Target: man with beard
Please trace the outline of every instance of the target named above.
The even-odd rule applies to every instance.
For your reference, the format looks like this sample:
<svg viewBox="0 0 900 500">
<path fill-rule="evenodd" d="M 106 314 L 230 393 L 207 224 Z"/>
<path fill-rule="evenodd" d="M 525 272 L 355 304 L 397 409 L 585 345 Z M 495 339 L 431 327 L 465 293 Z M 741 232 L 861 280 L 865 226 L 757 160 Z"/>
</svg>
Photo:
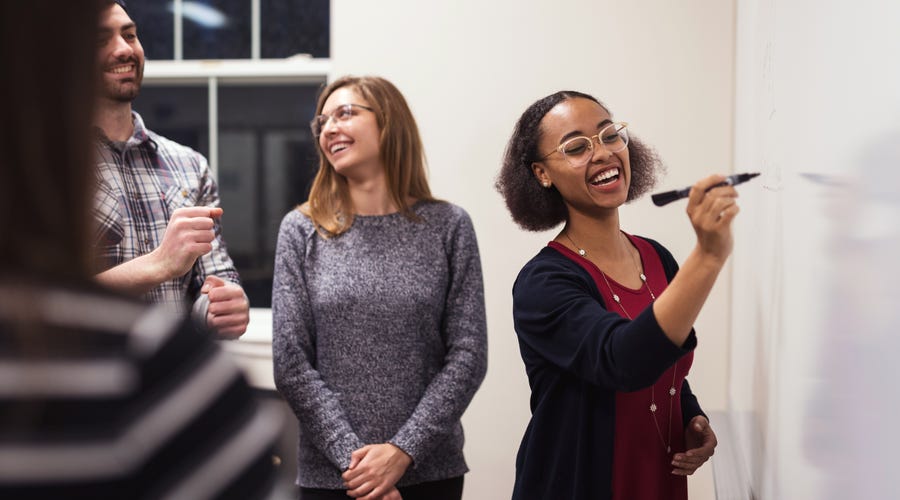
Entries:
<svg viewBox="0 0 900 500">
<path fill-rule="evenodd" d="M 193 312 L 222 338 L 236 338 L 244 332 L 249 321 L 249 304 L 221 234 L 219 196 L 206 159 L 194 150 L 169 140 L 147 129 L 140 115 L 131 108 L 140 90 L 144 66 L 144 52 L 137 35 L 137 27 L 125 9 L 124 0 L 110 0 L 101 16 L 98 46 L 99 95 L 96 116 L 99 184 L 95 212 L 98 223 L 98 281 L 110 287 L 141 296 L 153 302 L 170 303 L 183 310 L 192 302 Z"/>
</svg>

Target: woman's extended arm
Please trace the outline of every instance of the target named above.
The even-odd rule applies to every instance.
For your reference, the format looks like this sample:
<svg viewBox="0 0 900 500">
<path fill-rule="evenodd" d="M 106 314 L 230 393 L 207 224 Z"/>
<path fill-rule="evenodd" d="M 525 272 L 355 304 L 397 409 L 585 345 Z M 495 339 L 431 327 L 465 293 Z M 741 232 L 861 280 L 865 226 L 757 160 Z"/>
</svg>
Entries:
<svg viewBox="0 0 900 500">
<path fill-rule="evenodd" d="M 735 201 L 737 193 L 732 186 L 723 186 L 707 191 L 712 186 L 722 181 L 724 177 L 716 175 L 705 178 L 694 185 L 690 194 L 687 211 L 697 236 L 697 244 L 683 264 L 681 269 L 665 290 L 653 304 L 653 310 L 659 325 L 672 342 L 680 346 L 687 340 L 695 321 L 732 249 L 731 222 L 740 210 Z"/>
</svg>

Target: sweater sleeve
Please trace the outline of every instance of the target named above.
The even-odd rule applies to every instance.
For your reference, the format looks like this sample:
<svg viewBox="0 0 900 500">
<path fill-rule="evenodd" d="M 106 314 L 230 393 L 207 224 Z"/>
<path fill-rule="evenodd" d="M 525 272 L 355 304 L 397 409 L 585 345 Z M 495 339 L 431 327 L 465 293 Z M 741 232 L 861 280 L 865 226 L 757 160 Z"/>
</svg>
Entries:
<svg viewBox="0 0 900 500">
<path fill-rule="evenodd" d="M 692 392 L 687 379 L 683 379 L 682 388 L 680 399 L 682 412 L 683 427 L 687 427 L 693 417 L 700 415 L 709 418 L 701 408 L 696 397 Z"/>
<path fill-rule="evenodd" d="M 675 345 L 665 336 L 650 307 L 630 321 L 606 309 L 602 299 L 589 275 L 578 266 L 561 256 L 553 256 L 554 249 L 546 248 L 520 272 L 513 289 L 513 313 L 516 332 L 524 345 L 523 356 L 530 371 L 544 363 L 548 363 L 591 383 L 617 391 L 632 391 L 649 386 L 671 365 L 695 347 L 696 339 L 692 334 L 682 347 Z"/>
<path fill-rule="evenodd" d="M 364 445 L 353 429 L 337 397 L 325 383 L 316 368 L 315 331 L 305 278 L 302 268 L 306 246 L 303 231 L 298 221 L 302 215 L 295 211 L 287 215 L 282 222 L 277 242 L 272 299 L 274 379 L 278 390 L 294 411 L 303 429 L 303 438 L 307 439 L 342 471 L 349 466 L 351 453 Z M 314 232 L 308 237 L 316 237 Z"/>
<path fill-rule="evenodd" d="M 410 455 L 415 466 L 417 460 L 443 440 L 457 424 L 485 376 L 487 361 L 487 340 L 482 271 L 475 233 L 470 218 L 458 208 L 461 213 L 448 238 L 449 287 L 446 297 L 441 333 L 446 349 L 444 364 L 432 380 L 411 416 L 390 441 Z"/>
</svg>

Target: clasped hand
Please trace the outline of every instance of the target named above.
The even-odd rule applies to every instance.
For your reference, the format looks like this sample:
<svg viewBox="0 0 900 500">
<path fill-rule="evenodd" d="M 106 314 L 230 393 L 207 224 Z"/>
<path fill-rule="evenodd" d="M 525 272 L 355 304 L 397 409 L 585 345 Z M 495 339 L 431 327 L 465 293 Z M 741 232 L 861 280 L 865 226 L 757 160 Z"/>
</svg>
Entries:
<svg viewBox="0 0 900 500">
<path fill-rule="evenodd" d="M 672 474 L 685 476 L 691 475 L 712 456 L 717 445 L 717 438 L 705 416 L 699 415 L 693 418 L 685 430 L 685 452 L 674 454 L 672 464 L 674 468 Z"/>
<path fill-rule="evenodd" d="M 224 280 L 216 276 L 207 276 L 201 288 L 201 293 L 208 294 L 209 302 L 206 318 L 207 326 L 214 331 L 221 338 L 232 339 L 240 337 L 246 330 L 249 323 L 249 303 L 243 289 L 239 285 Z"/>
<path fill-rule="evenodd" d="M 176 209 L 169 220 L 160 245 L 151 253 L 163 275 L 164 280 L 173 279 L 184 275 L 190 271 L 197 259 L 212 250 L 212 243 L 215 238 L 215 220 L 222 215 L 224 209 L 217 207 L 196 206 Z"/>
<path fill-rule="evenodd" d="M 169 220 L 161 243 L 150 255 L 161 274 L 163 280 L 173 279 L 188 273 L 200 257 L 212 251 L 215 235 L 215 221 L 224 213 L 221 207 L 194 206 L 176 209 Z M 249 303 L 243 289 L 238 285 L 221 279 L 215 276 L 207 276 L 201 288 L 201 293 L 207 294 L 209 301 L 206 319 L 206 325 L 222 338 L 237 338 L 245 332 L 249 321 Z"/>
<path fill-rule="evenodd" d="M 401 496 L 395 486 L 412 462 L 411 457 L 395 445 L 388 443 L 365 445 L 351 454 L 351 461 L 349 467 L 342 475 L 348 496 L 365 500 L 401 500 Z"/>
</svg>

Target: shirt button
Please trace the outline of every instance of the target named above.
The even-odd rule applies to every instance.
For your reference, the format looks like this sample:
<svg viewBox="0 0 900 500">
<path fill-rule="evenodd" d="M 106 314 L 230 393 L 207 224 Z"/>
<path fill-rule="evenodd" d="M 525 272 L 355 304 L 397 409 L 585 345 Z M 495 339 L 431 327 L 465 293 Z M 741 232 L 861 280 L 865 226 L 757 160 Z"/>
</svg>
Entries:
<svg viewBox="0 0 900 500">
<path fill-rule="evenodd" d="M 188 193 L 186 190 L 182 190 L 181 193 L 182 196 L 187 197 Z"/>
</svg>

